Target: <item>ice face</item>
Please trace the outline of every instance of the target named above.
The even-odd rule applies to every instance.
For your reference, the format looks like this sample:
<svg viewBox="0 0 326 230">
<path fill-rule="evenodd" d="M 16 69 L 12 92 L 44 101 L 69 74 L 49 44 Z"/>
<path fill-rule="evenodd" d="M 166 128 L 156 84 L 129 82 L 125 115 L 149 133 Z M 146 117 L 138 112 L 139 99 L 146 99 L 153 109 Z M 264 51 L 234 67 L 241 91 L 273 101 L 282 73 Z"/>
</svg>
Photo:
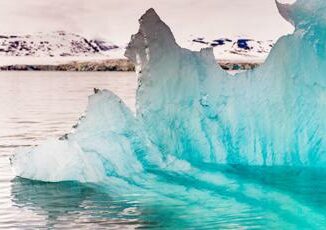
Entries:
<svg viewBox="0 0 326 230">
<path fill-rule="evenodd" d="M 103 90 L 89 97 L 89 105 L 87 109 L 87 115 L 81 118 L 79 124 L 73 132 L 64 136 L 58 140 L 50 140 L 35 148 L 16 152 L 16 155 L 11 160 L 15 173 L 21 177 L 46 181 L 52 181 L 75 180 L 83 182 L 95 182 L 102 181 L 104 177 L 112 175 L 121 178 L 132 178 L 143 171 L 142 163 L 145 163 L 145 153 L 151 151 L 146 147 L 150 145 L 143 142 L 142 132 L 140 130 L 132 113 L 119 98 L 109 91 Z"/>
<path fill-rule="evenodd" d="M 325 39 L 326 23 L 320 19 L 326 14 L 299 0 L 294 6 L 278 4 L 280 12 L 297 26 L 294 34 L 283 37 L 279 40 L 265 64 L 256 70 L 232 76 L 217 68 L 212 49 L 204 49 L 199 52 L 189 51 L 178 46 L 170 30 L 151 8 L 140 20 L 140 29 L 129 44 L 126 54 L 134 63 L 138 64 L 139 74 L 139 86 L 137 94 L 137 115 L 152 142 L 156 144 L 164 156 L 173 155 L 180 159 L 184 159 L 194 164 L 208 163 L 254 165 L 268 165 L 324 167 L 326 162 L 326 147 L 324 138 L 326 133 L 325 118 L 326 113 L 325 88 L 326 58 Z M 319 17 L 309 18 L 310 9 L 320 13 Z"/>
<path fill-rule="evenodd" d="M 116 183 L 139 184 L 148 183 L 147 170 L 163 170 L 186 173 L 209 164 L 217 165 L 278 166 L 320 168 L 326 168 L 326 89 L 325 75 L 326 71 L 326 22 L 325 3 L 321 1 L 299 1 L 292 5 L 284 5 L 277 3 L 282 16 L 295 25 L 296 29 L 293 34 L 282 37 L 274 47 L 265 64 L 254 70 L 232 76 L 218 67 L 211 48 L 203 49 L 198 53 L 180 47 L 176 42 L 170 29 L 159 17 L 153 9 L 149 9 L 141 18 L 139 32 L 132 37 L 125 55 L 136 64 L 139 81 L 137 93 L 137 112 L 135 117 L 121 100 L 109 91 L 100 91 L 90 97 L 86 117 L 82 119 L 75 131 L 60 140 L 51 140 L 35 148 L 18 151 L 11 160 L 13 168 L 17 176 L 38 180 L 49 181 L 76 180 L 84 182 L 97 182 L 112 179 L 110 183 Z"/>
</svg>

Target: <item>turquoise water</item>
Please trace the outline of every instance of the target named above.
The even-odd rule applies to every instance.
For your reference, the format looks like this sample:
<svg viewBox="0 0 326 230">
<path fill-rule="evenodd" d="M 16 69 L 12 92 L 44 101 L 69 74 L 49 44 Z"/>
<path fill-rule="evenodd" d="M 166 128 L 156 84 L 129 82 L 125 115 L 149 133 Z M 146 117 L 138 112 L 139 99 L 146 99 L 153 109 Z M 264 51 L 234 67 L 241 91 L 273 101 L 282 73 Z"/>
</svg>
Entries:
<svg viewBox="0 0 326 230">
<path fill-rule="evenodd" d="M 0 228 L 18 228 L 22 229 L 43 228 L 68 229 L 136 229 L 140 228 L 167 229 L 311 229 L 323 229 L 326 224 L 326 172 L 317 169 L 311 170 L 296 168 L 290 170 L 286 168 L 250 167 L 207 165 L 200 165 L 205 169 L 191 175 L 195 177 L 157 170 L 153 170 L 147 174 L 160 179 L 155 183 L 156 191 L 162 191 L 163 196 L 152 193 L 145 193 L 137 189 L 121 194 L 111 191 L 109 187 L 73 182 L 47 183 L 15 178 L 11 172 L 8 158 L 14 149 L 20 146 L 36 145 L 49 136 L 59 137 L 70 129 L 85 108 L 87 101 L 87 95 L 92 94 L 92 87 L 110 88 L 131 106 L 134 104 L 134 94 L 136 86 L 136 76 L 132 73 L 83 73 L 1 72 L 0 77 L 0 128 Z"/>
</svg>

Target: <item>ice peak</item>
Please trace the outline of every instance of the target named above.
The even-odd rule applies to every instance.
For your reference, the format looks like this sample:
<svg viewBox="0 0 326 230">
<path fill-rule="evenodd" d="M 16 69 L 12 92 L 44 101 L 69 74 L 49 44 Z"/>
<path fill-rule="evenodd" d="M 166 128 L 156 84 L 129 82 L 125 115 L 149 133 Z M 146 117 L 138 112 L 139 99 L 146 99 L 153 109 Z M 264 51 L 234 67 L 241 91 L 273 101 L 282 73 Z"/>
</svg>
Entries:
<svg viewBox="0 0 326 230">
<path fill-rule="evenodd" d="M 322 0 L 298 0 L 291 4 L 284 4 L 279 2 L 279 0 L 275 0 L 278 9 L 283 18 L 289 22 L 297 28 L 302 27 L 319 25 L 320 26 L 325 27 L 326 19 L 326 15 L 325 11 L 326 5 L 326 1 Z"/>
<path fill-rule="evenodd" d="M 161 53 L 159 51 L 164 50 L 167 52 L 173 52 L 178 45 L 177 44 L 170 28 L 162 21 L 153 8 L 149 8 L 146 12 L 139 20 L 140 27 L 138 32 L 132 36 L 131 40 L 128 45 L 125 54 L 125 56 L 131 60 L 136 66 L 138 70 L 142 69 L 150 60 L 154 60 L 160 57 Z"/>
<path fill-rule="evenodd" d="M 153 22 L 154 21 L 159 21 L 161 20 L 157 13 L 156 12 L 153 8 L 149 8 L 141 17 L 140 20 L 139 18 L 140 23 L 145 20 L 148 20 Z"/>
<path fill-rule="evenodd" d="M 165 45 L 168 45 L 175 44 L 175 39 L 173 34 L 169 27 L 163 22 L 153 8 L 151 8 L 146 11 L 146 13 L 140 18 L 139 22 L 140 24 L 140 28 L 138 33 L 141 33 L 145 39 L 146 39 L 148 44 L 152 44 L 150 43 L 156 41 Z"/>
<path fill-rule="evenodd" d="M 293 19 L 291 17 L 291 9 L 293 6 L 293 4 L 285 4 L 281 3 L 276 0 L 275 1 L 275 2 L 277 6 L 278 10 L 280 14 L 285 20 L 289 22 L 293 25 L 295 26 Z"/>
</svg>

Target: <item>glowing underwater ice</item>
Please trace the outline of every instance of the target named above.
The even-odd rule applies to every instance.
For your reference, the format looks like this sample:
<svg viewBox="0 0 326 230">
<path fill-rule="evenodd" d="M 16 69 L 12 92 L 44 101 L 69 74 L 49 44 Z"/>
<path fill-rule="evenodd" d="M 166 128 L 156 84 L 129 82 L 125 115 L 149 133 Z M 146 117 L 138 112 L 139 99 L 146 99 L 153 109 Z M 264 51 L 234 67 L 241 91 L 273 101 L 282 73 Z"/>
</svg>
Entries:
<svg viewBox="0 0 326 230">
<path fill-rule="evenodd" d="M 217 66 L 211 47 L 197 52 L 191 51 L 178 46 L 169 27 L 163 23 L 153 9 L 148 10 L 141 18 L 139 32 L 132 37 L 125 55 L 136 64 L 139 77 L 139 85 L 137 93 L 137 111 L 136 116 L 111 92 L 103 90 L 90 97 L 87 113 L 74 132 L 59 140 L 50 140 L 37 147 L 18 151 L 11 160 L 16 175 L 26 178 L 47 181 L 77 180 L 83 182 L 102 182 L 108 180 L 110 184 L 121 185 L 122 182 L 143 183 L 146 170 L 153 169 L 187 172 L 194 166 L 201 168 L 207 164 L 215 164 L 259 166 L 289 166 L 313 168 L 326 168 L 326 76 L 326 4 L 322 1 L 308 1 L 298 0 L 294 5 L 284 5 L 277 3 L 281 14 L 296 27 L 295 32 L 279 39 L 265 63 L 257 69 L 232 76 Z"/>
</svg>

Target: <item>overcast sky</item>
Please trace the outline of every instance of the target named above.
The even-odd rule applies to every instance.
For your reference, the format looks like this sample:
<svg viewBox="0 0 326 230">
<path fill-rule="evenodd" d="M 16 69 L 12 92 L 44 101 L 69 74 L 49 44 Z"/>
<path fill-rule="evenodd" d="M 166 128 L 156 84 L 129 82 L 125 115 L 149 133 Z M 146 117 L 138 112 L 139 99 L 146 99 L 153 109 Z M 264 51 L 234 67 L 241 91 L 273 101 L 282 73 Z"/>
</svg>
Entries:
<svg viewBox="0 0 326 230">
<path fill-rule="evenodd" d="M 176 37 L 177 41 L 181 44 L 192 36 L 201 36 L 210 38 L 242 36 L 247 36 L 259 39 L 274 39 L 293 30 L 291 26 L 279 16 L 274 0 L 0 0 L 0 34 L 28 34 L 38 32 L 49 32 L 59 30 L 69 31 L 92 37 L 100 37 L 119 44 L 128 43 L 130 36 L 138 30 L 138 19 L 148 8 L 153 7 L 165 22 L 170 26 Z M 281 0 L 284 2 L 292 0 Z"/>
</svg>

